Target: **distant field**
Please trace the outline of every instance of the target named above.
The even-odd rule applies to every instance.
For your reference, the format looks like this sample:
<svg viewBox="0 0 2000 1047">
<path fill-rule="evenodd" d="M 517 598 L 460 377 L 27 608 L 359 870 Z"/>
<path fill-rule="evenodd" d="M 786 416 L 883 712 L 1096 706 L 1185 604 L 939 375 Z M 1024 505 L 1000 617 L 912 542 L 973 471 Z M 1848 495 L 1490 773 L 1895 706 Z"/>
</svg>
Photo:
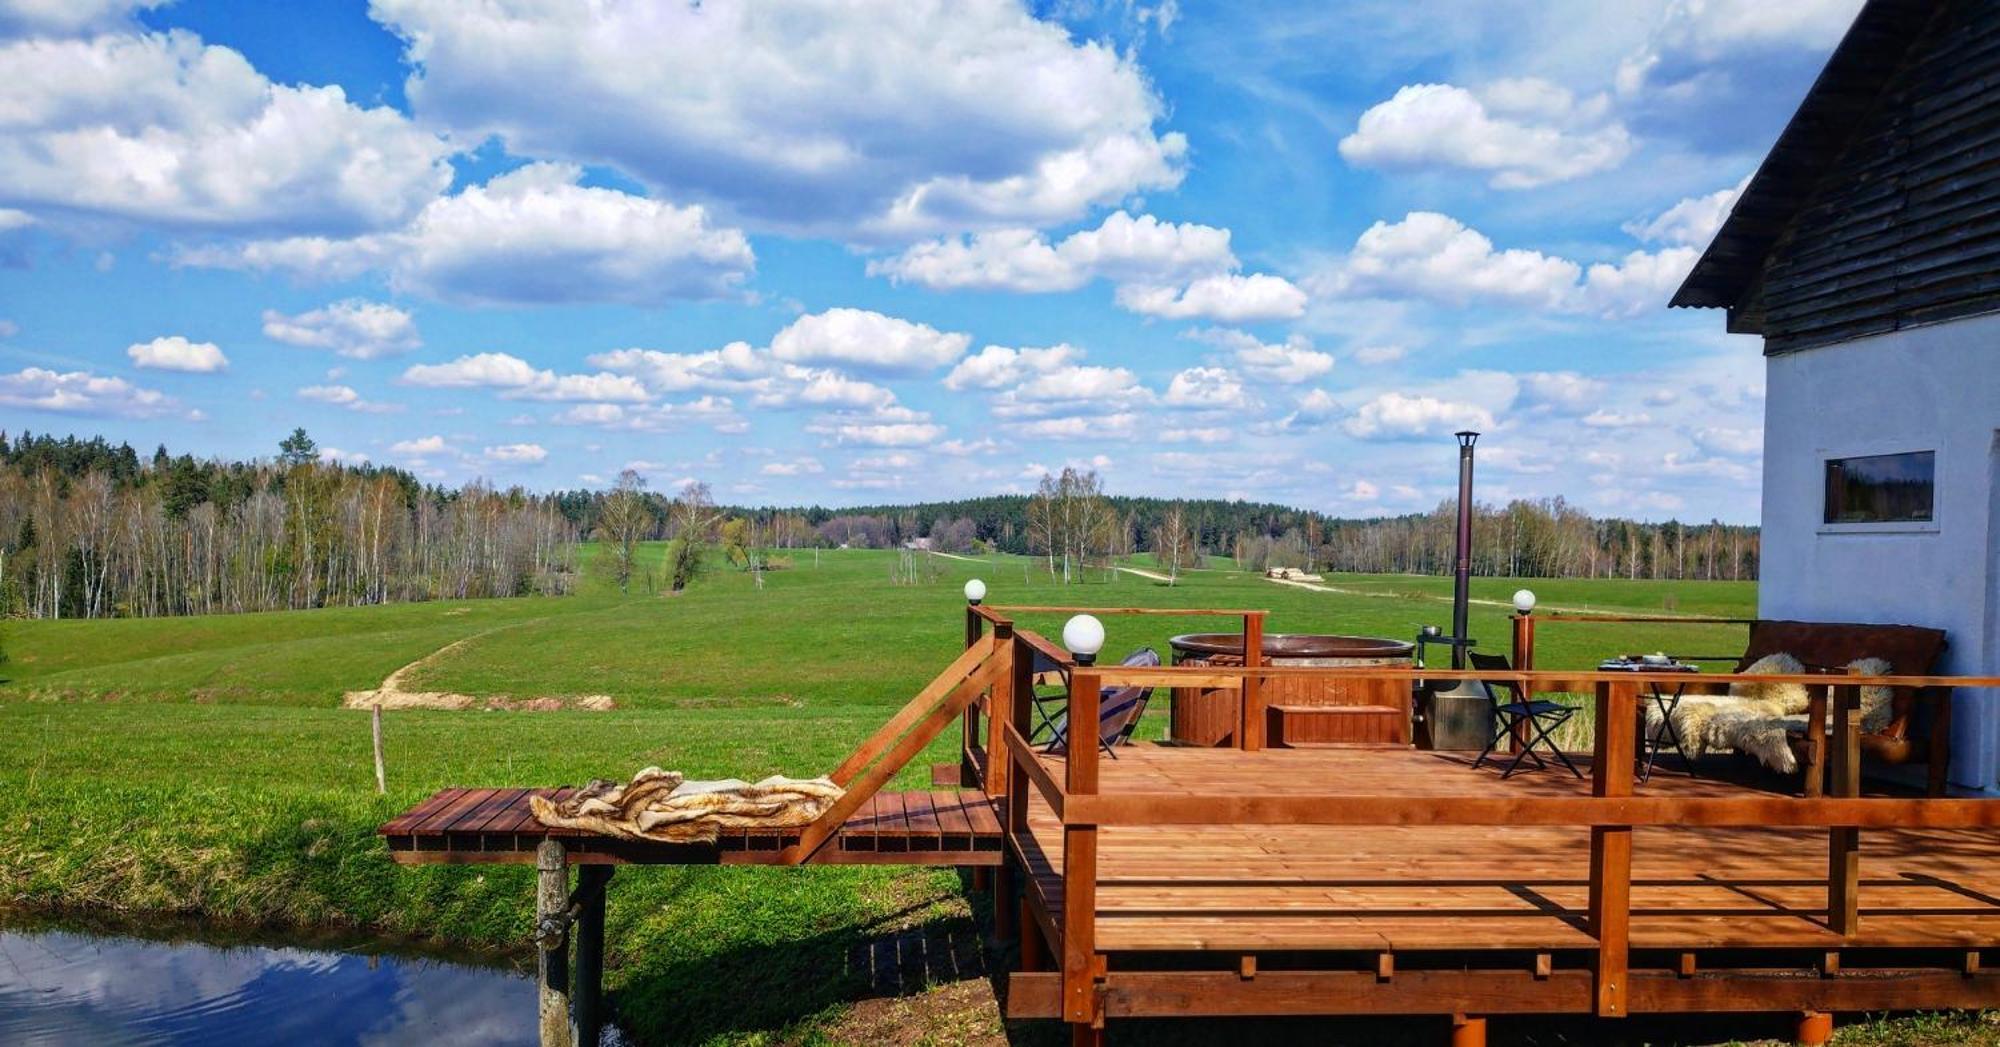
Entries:
<svg viewBox="0 0 2000 1047">
<path fill-rule="evenodd" d="M 872 550 L 797 554 L 792 569 L 768 572 L 761 592 L 741 571 L 717 571 L 680 596 L 618 595 L 599 577 L 575 597 L 451 602 L 169 619 L 9 623 L 10 664 L 0 665 L 0 700 L 14 697 L 332 706 L 344 692 L 375 687 L 390 673 L 460 640 L 468 642 L 414 670 L 405 687 L 486 696 L 534 697 L 606 694 L 630 708 L 768 705 L 829 707 L 898 704 L 949 659 L 960 635 L 961 582 L 981 574 L 991 587 L 990 602 L 1268 608 L 1272 631 L 1330 631 L 1409 638 L 1424 624 L 1449 624 L 1449 578 L 1337 574 L 1324 583 L 1339 592 L 1312 592 L 1225 570 L 1187 571 L 1173 588 L 1126 572 L 1069 586 L 1052 583 L 1031 558 L 999 557 L 984 564 L 934 557 L 934 583 L 892 585 L 895 554 Z M 1544 608 L 1743 617 L 1754 611 L 1754 583 L 1481 579 L 1475 579 L 1472 632 L 1489 647 L 1504 649 L 1509 635 L 1505 603 L 1524 585 L 1537 591 Z M 1542 629 L 1541 665 L 1581 668 L 1608 653 L 1665 648 L 1702 653 L 1741 647 L 1741 630 L 1729 627 L 1573 626 Z M 1110 647 L 1160 646 L 1172 633 L 1214 626 L 1212 620 L 1156 619 L 1112 621 Z M 665 551 L 656 544 L 644 552 L 655 563 Z M 1036 622 L 1054 635 L 1059 621 Z"/>
<path fill-rule="evenodd" d="M 279 926 L 343 925 L 522 953 L 533 896 L 530 871 L 512 867 L 394 867 L 371 831 L 378 822 L 442 785 L 569 784 L 658 764 L 705 776 L 822 773 L 944 665 L 962 641 L 962 581 L 984 577 L 993 603 L 1268 607 L 1271 629 L 1411 637 L 1421 625 L 1449 622 L 1449 579 L 1329 575 L 1331 593 L 1307 591 L 1221 570 L 1190 572 L 1173 588 L 1128 573 L 1064 588 L 1017 556 L 972 563 L 935 557 L 928 583 L 893 585 L 894 552 L 795 553 L 793 568 L 769 573 L 761 592 L 744 573 L 720 569 L 680 596 L 617 594 L 599 577 L 574 597 L 442 603 L 182 619 L 5 623 L 12 662 L 0 667 L 0 905 L 182 914 Z M 908 927 L 969 933 L 971 914 L 956 877 L 946 871 L 626 869 L 612 892 L 611 980 L 622 1021 L 645 1042 L 826 1043 L 858 989 L 846 959 L 856 944 Z M 397 711 L 386 717 L 390 795 L 373 795 L 366 715 L 337 707 L 342 697 L 460 640 L 469 641 L 424 663 L 404 686 L 488 697 L 613 696 L 613 712 Z M 1747 616 L 1755 603 L 1750 583 L 1534 582 L 1545 606 Z M 1740 647 L 1742 630 L 1725 627 L 1549 626 L 1542 631 L 1543 666 L 1582 666 L 1618 651 Z M 1215 623 L 1213 619 L 1109 619 L 1113 654 Z M 1474 636 L 1504 650 L 1508 634 L 1505 609 L 1484 603 L 1473 608 Z M 1478 579 L 1475 596 L 1502 602 L 1523 582 Z M 996 1034 L 990 1009 L 966 1021 Z M 1059 615 L 1027 620 L 1054 636 Z M 905 783 L 925 781 L 920 758 Z"/>
</svg>

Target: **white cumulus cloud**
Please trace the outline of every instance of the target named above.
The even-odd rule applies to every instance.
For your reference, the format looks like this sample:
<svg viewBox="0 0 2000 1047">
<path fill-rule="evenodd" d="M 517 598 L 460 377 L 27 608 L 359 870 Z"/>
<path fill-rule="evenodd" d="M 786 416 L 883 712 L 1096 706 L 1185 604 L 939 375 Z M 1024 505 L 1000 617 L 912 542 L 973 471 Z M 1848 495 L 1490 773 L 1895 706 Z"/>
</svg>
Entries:
<svg viewBox="0 0 2000 1047">
<path fill-rule="evenodd" d="M 274 340 L 297 346 L 330 350 L 341 356 L 356 359 L 373 359 L 408 352 L 420 347 L 422 343 L 411 313 L 388 304 L 351 298 L 292 316 L 268 309 L 262 315 L 263 333 Z"/>
<path fill-rule="evenodd" d="M 84 371 L 56 372 L 34 366 L 11 374 L 0 374 L 0 405 L 53 412 L 140 418 L 158 417 L 175 409 L 176 401 L 162 393 L 137 386 L 120 378 L 103 376 Z"/>
<path fill-rule="evenodd" d="M 1296 318 L 1303 314 L 1308 296 L 1285 278 L 1267 274 L 1217 274 L 1196 279 L 1183 287 L 1130 284 L 1119 287 L 1115 297 L 1118 305 L 1134 313 L 1170 319 L 1207 319 L 1235 323 Z"/>
<path fill-rule="evenodd" d="M 515 443 L 485 447 L 482 452 L 483 457 L 489 461 L 503 464 L 522 465 L 543 462 L 548 456 L 548 451 L 537 443 Z"/>
<path fill-rule="evenodd" d="M 457 388 L 485 388 L 497 390 L 505 398 L 554 401 L 641 402 L 651 398 L 643 385 L 632 376 L 607 373 L 583 374 L 558 374 L 550 370 L 538 368 L 511 354 L 489 352 L 463 356 L 444 364 L 416 365 L 406 369 L 400 380 L 414 386 Z"/>
<path fill-rule="evenodd" d="M 174 256 L 178 264 L 289 272 L 302 277 L 331 280 L 351 279 L 371 270 L 385 270 L 395 290 L 471 305 L 536 305 L 594 301 L 653 306 L 674 299 L 719 297 L 734 292 L 754 267 L 754 253 L 741 230 L 713 225 L 705 210 L 581 183 L 582 169 L 570 164 L 533 163 L 429 203 L 406 228 L 341 240 L 316 235 L 184 249 Z"/>
<path fill-rule="evenodd" d="M 413 72 L 405 88 L 415 113 L 474 140 L 496 134 L 512 153 L 610 165 L 673 195 L 711 201 L 761 225 L 848 235 L 924 235 L 1000 225 L 1044 226 L 1145 189 L 1178 185 L 1186 146 L 1180 135 L 1155 133 L 1164 109 L 1136 62 L 1107 43 L 1076 41 L 1065 28 L 1007 0 L 920 5 L 887 0 L 828 8 L 798 0 L 672 4 L 608 0 L 579 9 L 553 4 L 470 5 L 450 0 L 375 0 L 370 14 L 405 39 Z"/>
<path fill-rule="evenodd" d="M 1340 423 L 1342 430 L 1357 439 L 1372 440 L 1418 439 L 1444 436 L 1461 429 L 1491 430 L 1495 420 L 1489 411 L 1475 404 L 1441 399 L 1430 396 L 1389 392 L 1377 396 L 1358 407 Z"/>
<path fill-rule="evenodd" d="M 896 256 L 869 262 L 868 273 L 936 289 L 971 289 L 1040 292 L 1072 290 L 1100 277 L 1120 281 L 1173 282 L 1201 274 L 1232 270 L 1237 264 L 1226 229 L 1192 223 L 1163 222 L 1153 216 L 1118 211 L 1108 215 L 1097 228 L 1074 232 L 1053 245 L 1040 233 L 1027 229 L 1007 229 L 917 243 Z"/>
<path fill-rule="evenodd" d="M 363 108 L 350 102 L 339 86 L 277 85 L 255 70 L 239 52 L 178 32 L 140 35 L 107 34 L 75 39 L 33 37 L 0 43 L 0 204 L 197 231 L 344 234 L 389 228 L 407 219 L 450 185 L 449 144 L 389 107 Z"/>
<path fill-rule="evenodd" d="M 131 344 L 126 353 L 134 365 L 141 368 L 198 373 L 214 373 L 227 369 L 228 361 L 221 349 L 213 343 L 191 341 L 184 336 L 174 335 L 155 338 L 147 342 Z"/>
<path fill-rule="evenodd" d="M 801 317 L 776 334 L 771 343 L 771 353 L 779 360 L 795 363 L 818 363 L 844 365 L 867 371 L 917 373 L 951 365 L 963 356 L 971 340 L 967 334 L 941 332 L 925 324 L 911 322 L 872 311 L 843 307 Z"/>
<path fill-rule="evenodd" d="M 1394 170 L 1446 167 L 1489 172 L 1492 186 L 1502 189 L 1525 189 L 1568 180 L 1614 168 L 1633 151 L 1633 138 L 1622 125 L 1606 119 L 1604 98 L 1579 101 L 1568 90 L 1542 80 L 1501 81 L 1478 94 L 1456 85 L 1437 83 L 1407 85 L 1363 114 L 1355 131 L 1341 140 L 1338 151 L 1352 164 Z"/>
</svg>

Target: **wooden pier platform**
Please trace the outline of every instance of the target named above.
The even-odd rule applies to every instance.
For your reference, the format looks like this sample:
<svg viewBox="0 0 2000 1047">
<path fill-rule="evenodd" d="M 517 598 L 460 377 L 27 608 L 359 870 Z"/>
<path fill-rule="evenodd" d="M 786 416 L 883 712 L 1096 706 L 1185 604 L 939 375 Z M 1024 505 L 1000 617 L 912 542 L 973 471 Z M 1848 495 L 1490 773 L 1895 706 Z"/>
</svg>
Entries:
<svg viewBox="0 0 2000 1047">
<path fill-rule="evenodd" d="M 534 820 L 528 798 L 537 794 L 560 800 L 573 789 L 448 788 L 437 793 L 378 829 L 395 861 L 404 864 L 467 863 L 533 864 L 543 840 L 561 841 L 571 864 L 776 864 L 786 848 L 798 844 L 803 828 L 726 830 L 714 844 L 682 844 L 623 840 L 581 830 L 548 827 Z M 878 864 L 980 867 L 1001 864 L 1003 834 L 992 802 L 981 791 L 932 790 L 876 793 L 841 824 L 837 832 L 805 860 L 811 864 Z"/>
</svg>

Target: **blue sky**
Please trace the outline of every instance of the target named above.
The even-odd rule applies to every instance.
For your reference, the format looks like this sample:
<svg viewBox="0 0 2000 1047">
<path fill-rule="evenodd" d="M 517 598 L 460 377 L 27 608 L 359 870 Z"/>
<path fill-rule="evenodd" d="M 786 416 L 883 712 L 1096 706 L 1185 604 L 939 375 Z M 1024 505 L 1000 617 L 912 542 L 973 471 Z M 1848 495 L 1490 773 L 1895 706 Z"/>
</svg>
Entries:
<svg viewBox="0 0 2000 1047">
<path fill-rule="evenodd" d="M 297 424 L 339 458 L 394 464 L 436 481 L 598 487 L 629 465 L 662 490 L 699 478 L 727 502 L 852 504 L 1026 490 L 1047 469 L 1087 464 L 1120 493 L 1263 498 L 1358 516 L 1427 509 L 1449 493 L 1453 429 L 1484 429 L 1481 498 L 1559 495 L 1601 514 L 1755 521 L 1763 373 L 1756 340 L 1721 334 L 1722 316 L 1663 307 L 1859 6 L 1856 0 L 1679 0 L 1179 5 L 1174 3 L 598 3 L 588 19 L 551 0 L 260 3 L 249 0 L 0 0 L 0 428 L 85 433 L 220 456 L 266 455 Z"/>
</svg>

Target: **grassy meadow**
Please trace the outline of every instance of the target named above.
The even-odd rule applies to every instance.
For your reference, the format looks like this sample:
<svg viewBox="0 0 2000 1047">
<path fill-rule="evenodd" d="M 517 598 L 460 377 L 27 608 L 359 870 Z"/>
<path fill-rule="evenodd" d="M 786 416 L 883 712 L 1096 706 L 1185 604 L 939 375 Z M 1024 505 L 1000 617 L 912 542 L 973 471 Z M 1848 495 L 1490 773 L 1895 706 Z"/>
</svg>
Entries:
<svg viewBox="0 0 2000 1047">
<path fill-rule="evenodd" d="M 1321 593 L 1224 570 L 1187 572 L 1175 588 L 1124 572 L 1064 588 L 1018 557 L 976 563 L 933 557 L 928 582 L 894 585 L 894 552 L 806 552 L 755 588 L 749 575 L 719 567 L 677 597 L 653 593 L 641 580 L 624 596 L 595 574 L 576 596 L 148 620 L 5 623 L 9 662 L 0 666 L 0 904 L 41 911 L 194 916 L 210 922 L 289 928 L 342 927 L 523 957 L 532 907 L 532 870 L 518 867 L 395 867 L 373 833 L 374 826 L 442 785 L 571 784 L 657 764 L 705 777 L 821 774 L 949 661 L 962 640 L 962 581 L 984 577 L 992 602 L 1269 608 L 1272 631 L 1331 631 L 1400 637 L 1449 620 L 1449 579 L 1329 575 Z M 608 980 L 621 1024 L 642 1042 L 783 1043 L 883 1038 L 868 1022 L 897 1025 L 892 1042 L 996 1042 L 1005 1036 L 993 1011 L 946 996 L 869 1019 L 865 950 L 895 936 L 970 936 L 975 915 L 955 873 L 923 870 L 624 868 L 611 894 Z M 412 662 L 402 687 L 512 700 L 610 695 L 613 711 L 397 710 L 385 716 L 389 795 L 374 795 L 367 714 L 338 707 L 344 692 L 369 689 Z M 1545 607 L 1747 616 L 1755 603 L 1752 583 L 1532 582 Z M 1639 626 L 1545 626 L 1539 658 L 1544 667 L 1588 666 L 1608 653 L 1660 649 L 1719 653 L 1741 647 L 1740 628 Z M 1478 579 L 1472 630 L 1491 649 L 1505 649 L 1511 579 Z M 1110 656 L 1215 623 L 1213 619 L 1108 619 Z M 906 771 L 907 785 L 927 784 L 924 759 Z M 954 738 L 945 737 L 932 759 L 950 759 Z M 1053 636 L 1058 617 L 1027 620 Z M 644 550 L 656 572 L 663 548 Z"/>
</svg>

